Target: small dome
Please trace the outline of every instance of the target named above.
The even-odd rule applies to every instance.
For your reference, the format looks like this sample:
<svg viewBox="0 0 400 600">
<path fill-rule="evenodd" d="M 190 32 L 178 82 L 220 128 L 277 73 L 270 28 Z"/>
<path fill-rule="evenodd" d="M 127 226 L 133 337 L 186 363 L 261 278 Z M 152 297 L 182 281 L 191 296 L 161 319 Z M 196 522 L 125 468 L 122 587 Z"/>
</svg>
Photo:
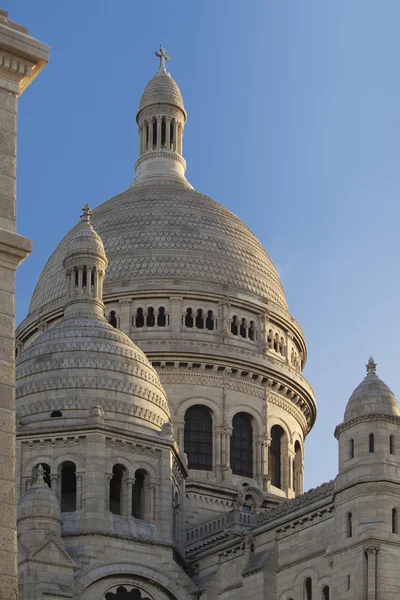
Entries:
<svg viewBox="0 0 400 600">
<path fill-rule="evenodd" d="M 90 220 L 92 213 L 88 204 L 87 203 L 83 209 L 81 220 L 73 230 L 67 246 L 65 260 L 68 260 L 69 258 L 78 254 L 91 254 L 93 253 L 101 255 L 106 262 L 104 246 L 101 238 L 91 225 Z"/>
<path fill-rule="evenodd" d="M 161 70 L 156 73 L 146 86 L 140 101 L 139 108 L 139 112 L 145 108 L 155 104 L 168 104 L 176 106 L 184 112 L 184 105 L 182 96 L 178 86 L 174 80 L 168 72 Z"/>
<path fill-rule="evenodd" d="M 44 481 L 43 476 L 43 471 L 40 472 L 40 465 L 38 471 L 37 480 L 25 493 L 18 507 L 18 522 L 27 519 L 35 518 L 40 522 L 43 520 L 53 520 L 61 524 L 61 515 L 59 502 L 53 492 Z"/>
<path fill-rule="evenodd" d="M 396 399 L 393 393 L 390 389 L 376 374 L 376 365 L 372 357 L 368 360 L 367 369 L 367 374 L 365 378 L 353 392 L 347 404 L 344 417 L 344 422 L 348 422 L 355 418 L 372 414 L 382 414 L 396 416 L 400 416 L 400 410 Z"/>
</svg>

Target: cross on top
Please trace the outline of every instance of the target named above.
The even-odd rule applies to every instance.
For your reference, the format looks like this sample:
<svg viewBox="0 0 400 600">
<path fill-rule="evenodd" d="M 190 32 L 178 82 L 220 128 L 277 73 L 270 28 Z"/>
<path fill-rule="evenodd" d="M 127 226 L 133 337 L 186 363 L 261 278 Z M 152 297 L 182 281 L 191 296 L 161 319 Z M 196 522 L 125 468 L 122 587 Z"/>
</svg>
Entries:
<svg viewBox="0 0 400 600">
<path fill-rule="evenodd" d="M 156 56 L 160 58 L 160 63 L 159 70 L 166 70 L 165 63 L 165 62 L 169 60 L 170 58 L 166 53 L 166 49 L 164 48 L 160 45 L 160 49 L 155 53 Z"/>
<path fill-rule="evenodd" d="M 90 206 L 86 203 L 83 209 L 82 208 L 83 213 L 80 218 L 81 218 L 82 222 L 86 223 L 90 223 L 90 218 L 92 214 L 92 211 L 90 210 Z"/>
</svg>

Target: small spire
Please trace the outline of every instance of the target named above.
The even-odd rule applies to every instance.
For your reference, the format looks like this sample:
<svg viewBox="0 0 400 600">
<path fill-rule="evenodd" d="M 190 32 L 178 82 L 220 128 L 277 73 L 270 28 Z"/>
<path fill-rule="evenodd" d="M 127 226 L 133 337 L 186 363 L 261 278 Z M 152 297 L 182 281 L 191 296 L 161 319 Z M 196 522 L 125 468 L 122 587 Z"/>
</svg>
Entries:
<svg viewBox="0 0 400 600">
<path fill-rule="evenodd" d="M 372 356 L 371 356 L 366 366 L 367 371 L 367 375 L 376 375 L 376 366 L 377 366 Z"/>
<path fill-rule="evenodd" d="M 43 483 L 44 483 L 44 469 L 42 465 L 43 464 L 39 464 L 36 470 L 36 482 Z"/>
<path fill-rule="evenodd" d="M 82 210 L 83 212 L 80 218 L 84 224 L 85 223 L 90 224 L 90 220 L 92 213 L 92 212 L 88 203 L 86 203 Z"/>
<path fill-rule="evenodd" d="M 165 64 L 170 58 L 166 53 L 166 49 L 164 48 L 160 45 L 160 49 L 155 53 L 156 56 L 160 58 L 160 63 L 159 67 L 158 72 L 166 72 L 166 68 Z"/>
</svg>

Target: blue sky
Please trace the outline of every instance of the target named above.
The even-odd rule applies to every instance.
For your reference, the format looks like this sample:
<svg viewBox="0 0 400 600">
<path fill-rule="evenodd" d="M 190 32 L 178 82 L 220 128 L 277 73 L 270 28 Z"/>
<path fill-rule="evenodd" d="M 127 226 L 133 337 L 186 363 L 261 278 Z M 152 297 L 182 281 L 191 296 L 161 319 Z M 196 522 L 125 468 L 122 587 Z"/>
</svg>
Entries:
<svg viewBox="0 0 400 600">
<path fill-rule="evenodd" d="M 274 260 L 283 282 L 291 310 L 304 328 L 308 347 L 308 362 L 304 373 L 315 389 L 319 412 L 317 423 L 306 442 L 305 487 L 313 487 L 335 476 L 337 469 L 337 443 L 333 436 L 335 425 L 341 422 L 348 397 L 364 376 L 368 356 L 372 353 L 378 365 L 378 373 L 395 393 L 400 393 L 399 340 L 399 243 L 400 153 L 399 114 L 400 3 L 396 0 L 288 0 L 136 2 L 131 0 L 68 2 L 19 0 L 8 7 L 10 17 L 29 28 L 32 35 L 51 45 L 51 62 L 20 100 L 18 164 L 18 231 L 34 240 L 34 252 L 19 269 L 17 281 L 17 321 L 25 316 L 33 288 L 44 263 L 61 238 L 77 220 L 84 202 L 94 207 L 126 188 L 132 180 L 137 148 L 135 116 L 142 89 L 158 67 L 154 52 L 163 43 L 172 59 L 167 66 L 181 88 L 189 118 L 185 132 L 184 155 L 188 164 L 187 177 L 194 187 L 229 207 L 254 231 Z"/>
</svg>

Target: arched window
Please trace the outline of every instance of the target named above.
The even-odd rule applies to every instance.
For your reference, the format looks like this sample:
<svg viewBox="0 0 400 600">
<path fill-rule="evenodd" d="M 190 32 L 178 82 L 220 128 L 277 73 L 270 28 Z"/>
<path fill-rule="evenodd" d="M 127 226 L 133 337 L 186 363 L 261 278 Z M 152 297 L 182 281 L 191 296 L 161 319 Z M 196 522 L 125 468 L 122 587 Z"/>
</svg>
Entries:
<svg viewBox="0 0 400 600">
<path fill-rule="evenodd" d="M 355 453 L 354 450 L 354 439 L 350 439 L 350 459 L 354 458 Z"/>
<path fill-rule="evenodd" d="M 136 327 L 140 328 L 144 326 L 144 319 L 143 308 L 138 308 L 136 314 L 136 318 L 135 323 Z"/>
<path fill-rule="evenodd" d="M 165 327 L 166 323 L 165 307 L 160 307 L 158 313 L 157 321 L 157 325 L 160 327 Z"/>
<path fill-rule="evenodd" d="M 125 472 L 125 467 L 120 464 L 116 464 L 113 468 L 113 474 L 110 483 L 109 505 L 111 513 L 119 515 L 123 514 L 122 513 L 122 483 L 124 478 Z"/>
<path fill-rule="evenodd" d="M 279 337 L 276 333 L 273 342 L 273 347 L 276 352 L 279 352 Z"/>
<path fill-rule="evenodd" d="M 154 307 L 149 307 L 147 313 L 146 325 L 149 327 L 154 327 L 155 323 Z"/>
<path fill-rule="evenodd" d="M 350 538 L 352 537 L 353 533 L 353 526 L 352 513 L 350 512 L 348 513 L 347 514 L 347 537 Z"/>
<path fill-rule="evenodd" d="M 305 596 L 305 600 L 312 600 L 312 580 L 309 576 L 305 581 L 304 586 Z"/>
<path fill-rule="evenodd" d="M 390 435 L 389 442 L 389 450 L 392 455 L 395 453 L 394 436 L 395 435 Z"/>
<path fill-rule="evenodd" d="M 255 328 L 254 321 L 250 321 L 250 327 L 249 325 L 248 335 L 250 340 L 253 341 L 255 340 Z"/>
<path fill-rule="evenodd" d="M 369 451 L 370 453 L 374 453 L 374 435 L 372 432 L 369 436 Z"/>
<path fill-rule="evenodd" d="M 50 476 L 51 470 L 49 465 L 45 463 L 40 463 L 43 469 L 43 476 L 44 482 L 49 486 L 47 487 L 51 488 L 51 480 Z M 37 476 L 37 472 L 39 465 L 38 463 L 34 468 L 33 471 L 33 476 L 32 478 L 35 483 Z"/>
<path fill-rule="evenodd" d="M 207 314 L 206 323 L 206 328 L 209 330 L 213 330 L 214 328 L 214 324 L 213 313 L 210 309 Z"/>
<path fill-rule="evenodd" d="M 144 470 L 140 469 L 135 472 L 135 482 L 132 488 L 132 514 L 135 518 L 142 519 L 144 518 L 144 490 L 146 474 Z"/>
<path fill-rule="evenodd" d="M 234 335 L 238 335 L 238 320 L 237 316 L 233 316 L 231 323 L 231 333 Z"/>
<path fill-rule="evenodd" d="M 193 320 L 194 322 L 193 316 L 193 312 L 192 308 L 188 308 L 186 312 L 185 319 L 185 326 L 191 328 L 193 327 Z"/>
<path fill-rule="evenodd" d="M 152 124 L 153 130 L 153 141 L 152 148 L 154 149 L 158 147 L 158 144 L 159 140 L 157 140 L 157 121 L 155 120 L 154 119 Z"/>
<path fill-rule="evenodd" d="M 393 508 L 392 511 L 392 533 L 397 534 L 398 532 L 397 512 L 396 508 Z"/>
<path fill-rule="evenodd" d="M 204 320 L 202 308 L 197 310 L 196 323 L 196 328 L 201 329 L 205 328 L 204 327 Z"/>
<path fill-rule="evenodd" d="M 330 597 L 329 586 L 324 586 L 322 590 L 322 600 L 330 600 Z"/>
<path fill-rule="evenodd" d="M 297 440 L 294 447 L 295 453 L 295 458 L 293 462 L 294 467 L 293 470 L 293 489 L 296 496 L 302 493 L 302 484 L 301 480 L 302 474 L 302 455 L 301 446 L 298 440 Z"/>
<path fill-rule="evenodd" d="M 150 600 L 146 593 L 142 591 L 137 588 L 134 588 L 129 591 L 123 586 L 119 586 L 115 592 L 109 592 L 105 594 L 105 600 Z"/>
<path fill-rule="evenodd" d="M 162 118 L 161 131 L 161 147 L 164 148 L 165 148 L 166 140 L 166 122 L 164 117 Z"/>
<path fill-rule="evenodd" d="M 274 425 L 271 429 L 271 442 L 269 450 L 269 473 L 271 480 L 271 484 L 277 488 L 281 489 L 282 485 L 281 476 L 281 441 L 284 435 L 284 430 L 278 425 Z"/>
<path fill-rule="evenodd" d="M 109 315 L 109 324 L 113 326 L 115 328 L 117 328 L 117 320 L 116 313 L 115 311 L 111 311 Z"/>
<path fill-rule="evenodd" d="M 230 463 L 233 474 L 251 478 L 253 475 L 253 433 L 251 421 L 251 416 L 246 413 L 242 412 L 237 414 L 233 417 L 232 424 L 233 429 L 230 444 Z"/>
<path fill-rule="evenodd" d="M 254 498 L 249 494 L 245 496 L 244 503 L 242 506 L 241 510 L 245 512 L 253 512 L 255 507 L 255 505 Z"/>
<path fill-rule="evenodd" d="M 196 405 L 191 407 L 187 410 L 185 415 L 184 436 L 184 451 L 187 455 L 188 459 L 188 465 L 190 469 L 208 470 L 212 470 L 212 419 L 210 411 L 207 407 L 200 405 Z"/>
<path fill-rule="evenodd" d="M 61 471 L 61 512 L 70 512 L 76 510 L 76 466 L 72 461 L 67 461 L 62 464 Z"/>
<path fill-rule="evenodd" d="M 246 319 L 244 318 L 242 318 L 240 326 L 240 333 L 241 337 L 246 338 L 247 336 L 247 330 Z"/>
<path fill-rule="evenodd" d="M 268 345 L 272 350 L 273 347 L 273 334 L 272 330 L 269 330 L 267 339 Z M 293 354 L 293 350 L 292 348 L 292 352 Z"/>
</svg>

